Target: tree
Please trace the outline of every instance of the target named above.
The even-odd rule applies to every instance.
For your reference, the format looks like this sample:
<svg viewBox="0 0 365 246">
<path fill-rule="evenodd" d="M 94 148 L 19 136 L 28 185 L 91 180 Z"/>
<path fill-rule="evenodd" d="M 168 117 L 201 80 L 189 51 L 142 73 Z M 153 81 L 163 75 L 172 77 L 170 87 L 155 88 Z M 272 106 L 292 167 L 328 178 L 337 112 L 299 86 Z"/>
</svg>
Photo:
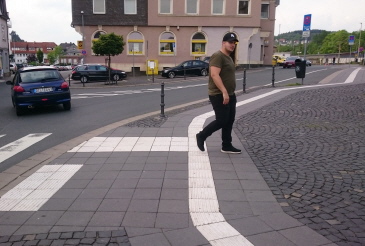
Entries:
<svg viewBox="0 0 365 246">
<path fill-rule="evenodd" d="M 56 56 L 54 51 L 50 51 L 47 55 L 47 59 L 48 58 L 50 64 L 54 64 L 56 60 Z"/>
<path fill-rule="evenodd" d="M 349 34 L 346 30 L 342 30 L 340 31 L 334 32 L 327 35 L 325 39 L 324 39 L 321 47 L 320 50 L 321 53 L 339 53 L 342 51 L 349 51 L 349 47 L 348 42 Z"/>
<path fill-rule="evenodd" d="M 37 58 L 39 63 L 43 63 L 44 53 L 39 49 L 38 48 L 37 54 Z"/>
<path fill-rule="evenodd" d="M 37 61 L 37 59 L 35 55 L 33 54 L 29 55 L 28 55 L 26 59 L 28 64 L 33 62 Z"/>
<path fill-rule="evenodd" d="M 120 36 L 113 33 L 109 33 L 111 34 L 106 34 L 100 35 L 100 36 L 98 40 L 93 40 L 93 45 L 92 49 L 95 54 L 103 56 L 108 56 L 109 77 L 108 80 L 110 80 L 110 70 L 111 56 L 115 56 L 120 54 L 123 52 L 125 44 L 123 40 L 123 36 Z"/>
</svg>

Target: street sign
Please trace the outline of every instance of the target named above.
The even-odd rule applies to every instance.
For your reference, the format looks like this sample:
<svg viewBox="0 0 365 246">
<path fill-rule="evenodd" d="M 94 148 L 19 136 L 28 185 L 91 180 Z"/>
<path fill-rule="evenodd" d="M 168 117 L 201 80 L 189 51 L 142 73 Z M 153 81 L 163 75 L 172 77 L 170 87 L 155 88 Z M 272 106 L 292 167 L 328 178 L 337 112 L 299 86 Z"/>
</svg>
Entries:
<svg viewBox="0 0 365 246">
<path fill-rule="evenodd" d="M 82 50 L 81 54 L 82 53 L 84 55 L 86 55 L 86 50 Z"/>
<path fill-rule="evenodd" d="M 83 49 L 83 41 L 77 41 L 78 50 L 79 49 Z"/>
<path fill-rule="evenodd" d="M 306 38 L 310 37 L 310 31 L 303 31 L 302 36 L 302 37 Z"/>
<path fill-rule="evenodd" d="M 311 29 L 311 14 L 306 14 L 308 15 L 304 15 L 303 31 L 310 31 Z"/>
<path fill-rule="evenodd" d="M 355 37 L 352 35 L 350 36 L 349 37 L 349 43 L 347 44 L 351 45 L 354 45 L 355 41 Z"/>
</svg>

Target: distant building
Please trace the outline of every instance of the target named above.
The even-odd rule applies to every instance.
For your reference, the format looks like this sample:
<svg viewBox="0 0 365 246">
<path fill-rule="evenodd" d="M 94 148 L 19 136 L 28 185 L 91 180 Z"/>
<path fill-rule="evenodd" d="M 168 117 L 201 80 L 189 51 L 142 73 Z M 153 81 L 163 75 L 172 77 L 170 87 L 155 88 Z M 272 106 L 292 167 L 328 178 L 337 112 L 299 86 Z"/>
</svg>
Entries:
<svg viewBox="0 0 365 246">
<path fill-rule="evenodd" d="M 36 56 L 37 51 L 40 50 L 44 53 L 44 58 L 43 63 L 48 63 L 47 54 L 52 51 L 54 50 L 57 45 L 53 42 L 10 42 L 10 48 L 14 57 L 13 56 L 13 61 L 18 64 L 27 63 L 27 57 L 30 55 L 34 55 Z"/>
<path fill-rule="evenodd" d="M 6 76 L 10 74 L 9 50 L 9 43 L 8 24 L 9 18 L 6 6 L 6 1 L 4 0 L 0 0 L 0 76 Z"/>
<path fill-rule="evenodd" d="M 59 58 L 61 64 L 72 64 L 70 65 L 76 64 L 80 64 L 81 62 L 82 56 L 81 51 L 74 43 L 70 42 L 71 43 L 62 43 L 59 45 L 62 49 L 64 54 Z"/>
<path fill-rule="evenodd" d="M 147 60 L 153 59 L 158 61 L 159 72 L 165 67 L 171 67 L 185 60 L 194 59 L 203 59 L 220 49 L 223 36 L 228 32 L 234 32 L 238 37 L 239 41 L 235 55 L 237 65 L 251 64 L 262 65 L 271 65 L 271 58 L 273 53 L 275 20 L 276 7 L 280 4 L 280 0 L 184 0 L 131 0 L 127 1 L 113 0 L 72 0 L 72 25 L 83 37 L 84 58 L 86 63 L 104 63 L 106 57 L 93 55 L 92 48 L 92 41 L 98 39 L 101 34 L 115 33 L 122 36 L 126 44 L 123 53 L 112 58 L 112 66 L 130 72 L 134 66 L 135 70 L 146 71 Z"/>
</svg>

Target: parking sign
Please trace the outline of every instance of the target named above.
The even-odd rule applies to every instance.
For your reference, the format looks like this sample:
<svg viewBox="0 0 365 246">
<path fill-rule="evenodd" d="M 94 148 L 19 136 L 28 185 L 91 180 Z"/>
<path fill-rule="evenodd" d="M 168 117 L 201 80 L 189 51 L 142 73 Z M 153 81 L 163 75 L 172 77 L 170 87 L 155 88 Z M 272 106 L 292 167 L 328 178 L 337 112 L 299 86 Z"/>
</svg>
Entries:
<svg viewBox="0 0 365 246">
<path fill-rule="evenodd" d="M 350 36 L 349 37 L 349 45 L 354 45 L 355 39 L 356 38 L 352 35 Z"/>
<path fill-rule="evenodd" d="M 308 14 L 304 16 L 303 31 L 310 31 L 311 29 L 311 14 Z"/>
</svg>

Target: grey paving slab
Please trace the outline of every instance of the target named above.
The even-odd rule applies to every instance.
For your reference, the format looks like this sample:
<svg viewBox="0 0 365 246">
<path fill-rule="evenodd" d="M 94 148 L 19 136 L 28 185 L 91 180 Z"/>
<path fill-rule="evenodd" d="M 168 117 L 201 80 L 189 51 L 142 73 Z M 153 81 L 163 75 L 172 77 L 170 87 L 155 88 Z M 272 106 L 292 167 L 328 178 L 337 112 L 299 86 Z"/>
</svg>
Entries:
<svg viewBox="0 0 365 246">
<path fill-rule="evenodd" d="M 142 189 L 135 189 L 135 191 L 133 195 L 133 199 L 150 200 L 148 199 L 155 200 L 159 200 L 161 196 L 161 189 L 159 188 L 146 188 Z"/>
<path fill-rule="evenodd" d="M 209 244 L 207 240 L 202 236 L 202 234 L 195 229 L 190 227 L 191 228 L 186 228 L 173 230 L 165 231 L 164 233 L 166 237 L 173 246 L 184 246 L 188 245 L 191 246 L 195 246 L 208 245 Z"/>
<path fill-rule="evenodd" d="M 175 189 L 163 188 L 161 191 L 161 197 L 159 197 L 163 200 L 187 200 L 188 198 L 188 189 Z"/>
<path fill-rule="evenodd" d="M 123 212 L 127 211 L 129 205 L 131 200 L 129 199 L 118 198 L 116 199 L 103 199 L 103 200 L 100 205 L 97 209 L 97 211 L 104 212 Z"/>
<path fill-rule="evenodd" d="M 83 191 L 79 194 L 78 198 L 104 198 L 107 193 L 110 190 L 108 189 L 94 189 L 86 188 L 88 189 L 83 189 Z"/>
<path fill-rule="evenodd" d="M 21 225 L 27 220 L 35 213 L 33 212 L 21 212 L 23 211 L 18 212 L 14 212 L 10 211 L 11 212 L 5 212 L 0 218 L 0 225 Z"/>
<path fill-rule="evenodd" d="M 158 211 L 160 213 L 188 213 L 189 211 L 189 204 L 187 200 L 160 200 Z"/>
<path fill-rule="evenodd" d="M 106 194 L 105 199 L 122 199 L 124 198 L 129 199 L 133 197 L 134 189 L 129 189 L 117 188 L 115 189 L 109 189 L 108 193 Z"/>
<path fill-rule="evenodd" d="M 271 232 L 261 233 L 256 235 L 252 235 L 247 237 L 248 240 L 255 245 L 266 246 L 280 245 L 281 246 L 295 246 L 296 244 L 292 242 L 288 239 L 279 233 L 275 231 L 269 231 Z"/>
<path fill-rule="evenodd" d="M 23 224 L 26 225 L 49 225 L 53 226 L 59 219 L 64 213 L 64 211 L 37 211 Z"/>
<path fill-rule="evenodd" d="M 140 236 L 130 238 L 130 241 L 133 246 L 170 246 L 170 244 L 164 235 L 165 234 L 160 233 L 156 233 L 158 234 L 155 234 Z"/>
<path fill-rule="evenodd" d="M 40 211 L 67 211 L 67 210 L 74 202 L 76 198 L 50 198 L 44 205 L 43 204 L 39 210 Z"/>
<path fill-rule="evenodd" d="M 142 228 L 147 227 L 153 228 L 155 224 L 156 218 L 156 213 L 136 212 L 132 212 L 128 211 L 126 213 L 122 223 L 122 226 L 131 227 L 140 227 Z"/>
<path fill-rule="evenodd" d="M 233 220 L 231 220 L 227 221 L 237 230 L 244 236 L 247 237 L 245 236 L 255 235 L 267 232 L 274 231 L 273 228 L 272 228 L 262 221 L 259 217 L 255 216 L 251 216 L 245 218 Z"/>
<path fill-rule="evenodd" d="M 314 245 L 312 246 L 321 245 L 332 243 L 330 241 L 324 237 L 316 233 L 311 229 L 306 226 L 302 226 L 298 227 L 281 230 L 278 232 L 283 235 L 291 241 L 295 243 L 296 245 L 301 246 Z"/>
<path fill-rule="evenodd" d="M 72 204 L 69 208 L 68 211 L 96 211 L 97 209 L 100 205 L 103 200 L 104 199 L 98 198 L 77 198 Z"/>
<path fill-rule="evenodd" d="M 121 225 L 124 217 L 125 212 L 113 212 L 97 211 L 92 217 L 89 223 L 88 222 L 88 226 L 103 227 L 103 226 L 108 227 L 117 227 Z"/>
<path fill-rule="evenodd" d="M 159 212 L 157 214 L 155 226 L 157 228 L 168 229 L 170 230 L 182 228 L 188 228 L 189 226 L 189 222 L 190 214 L 188 213 L 167 213 Z"/>
<path fill-rule="evenodd" d="M 22 225 L 24 226 L 20 226 L 19 229 L 12 235 L 19 235 L 32 234 L 47 233 L 51 230 L 52 226 L 44 225 L 39 225 L 41 226 L 35 225 Z"/>
<path fill-rule="evenodd" d="M 130 212 L 153 213 L 156 213 L 158 210 L 159 204 L 159 200 L 141 200 L 137 199 L 139 200 L 131 200 L 127 211 Z"/>
<path fill-rule="evenodd" d="M 60 226 L 87 226 L 87 225 L 91 219 L 94 213 L 94 212 L 74 211 L 66 211 L 58 221 L 55 225 Z"/>
<path fill-rule="evenodd" d="M 161 188 L 163 184 L 163 180 L 165 179 L 159 178 L 160 179 L 154 178 L 156 179 L 151 179 L 145 178 L 147 179 L 140 179 L 137 185 L 137 188 Z"/>
</svg>

